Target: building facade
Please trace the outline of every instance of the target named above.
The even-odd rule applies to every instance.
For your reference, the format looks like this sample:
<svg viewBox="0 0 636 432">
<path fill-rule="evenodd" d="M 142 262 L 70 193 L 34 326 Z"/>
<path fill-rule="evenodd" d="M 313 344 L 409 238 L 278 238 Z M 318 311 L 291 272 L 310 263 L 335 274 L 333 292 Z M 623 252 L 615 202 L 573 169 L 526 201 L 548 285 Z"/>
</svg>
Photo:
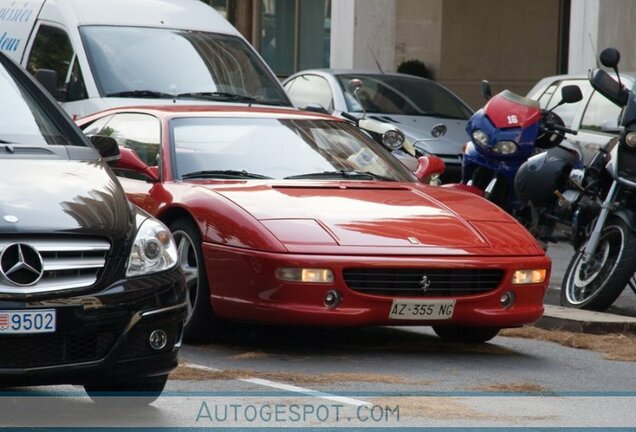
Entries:
<svg viewBox="0 0 636 432">
<path fill-rule="evenodd" d="M 324 67 L 395 71 L 403 61 L 414 59 L 422 61 L 430 72 L 431 77 L 451 89 L 475 108 L 482 105 L 479 82 L 485 79 L 490 81 L 495 92 L 506 88 L 524 95 L 541 77 L 563 73 L 581 73 L 595 66 L 598 52 L 609 45 L 621 49 L 625 57 L 622 68 L 636 70 L 636 56 L 631 55 L 635 38 L 630 24 L 636 16 L 636 3 L 632 0 L 534 0 L 530 2 L 523 0 L 206 0 L 233 23 L 257 49 L 278 75 L 283 77 L 302 69 Z"/>
</svg>

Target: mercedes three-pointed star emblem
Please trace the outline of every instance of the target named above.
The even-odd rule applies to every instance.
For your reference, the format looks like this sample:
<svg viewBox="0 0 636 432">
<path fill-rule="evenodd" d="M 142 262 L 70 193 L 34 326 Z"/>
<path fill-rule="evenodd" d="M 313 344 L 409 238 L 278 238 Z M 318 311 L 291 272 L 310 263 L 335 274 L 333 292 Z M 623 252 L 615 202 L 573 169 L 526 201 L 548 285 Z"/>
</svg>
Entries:
<svg viewBox="0 0 636 432">
<path fill-rule="evenodd" d="M 12 243 L 5 247 L 0 254 L 0 274 L 8 281 L 17 286 L 31 286 L 38 282 L 41 278 L 44 272 L 42 259 L 38 251 L 30 245 L 22 243 Z"/>
</svg>

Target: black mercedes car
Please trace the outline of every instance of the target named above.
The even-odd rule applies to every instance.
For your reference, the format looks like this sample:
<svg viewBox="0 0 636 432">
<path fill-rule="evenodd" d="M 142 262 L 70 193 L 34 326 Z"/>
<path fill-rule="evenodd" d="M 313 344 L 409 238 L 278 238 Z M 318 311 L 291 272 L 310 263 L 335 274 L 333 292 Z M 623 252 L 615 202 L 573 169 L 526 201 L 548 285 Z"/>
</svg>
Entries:
<svg viewBox="0 0 636 432">
<path fill-rule="evenodd" d="M 149 402 L 162 392 L 169 372 L 177 366 L 177 357 L 187 313 L 184 275 L 177 265 L 177 249 L 169 230 L 160 222 L 129 203 L 118 181 L 107 165 L 107 161 L 117 159 L 120 152 L 114 140 L 102 137 L 90 142 L 37 83 L 6 57 L 0 53 L 0 387 L 67 383 L 83 385 L 91 397 L 102 393 L 143 391 Z"/>
</svg>

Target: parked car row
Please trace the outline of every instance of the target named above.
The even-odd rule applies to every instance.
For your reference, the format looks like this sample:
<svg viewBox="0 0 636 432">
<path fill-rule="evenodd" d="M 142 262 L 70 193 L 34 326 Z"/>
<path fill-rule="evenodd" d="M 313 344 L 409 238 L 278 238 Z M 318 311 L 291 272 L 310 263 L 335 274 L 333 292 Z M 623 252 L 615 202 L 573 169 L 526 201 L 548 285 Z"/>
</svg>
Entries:
<svg viewBox="0 0 636 432">
<path fill-rule="evenodd" d="M 156 0 L 150 10 L 145 1 L 28 0 L 29 19 L 6 27 L 17 43 L 7 53 L 16 63 L 0 54 L 0 95 L 15 103 L 1 105 L 0 160 L 4 191 L 0 205 L 0 379 L 4 383 L 81 383 L 92 396 L 101 391 L 147 391 L 151 400 L 162 391 L 182 341 L 209 339 L 213 321 L 230 320 L 259 323 L 331 326 L 390 325 L 430 325 L 443 340 L 481 342 L 494 338 L 500 329 L 531 323 L 541 316 L 551 265 L 540 245 L 520 224 L 494 204 L 460 188 L 432 187 L 426 183 L 439 168 L 423 157 L 411 171 L 378 142 L 348 121 L 347 116 L 366 117 L 399 126 L 419 155 L 437 154 L 445 161 L 449 180 L 458 176 L 470 108 L 448 90 L 428 80 L 396 74 L 313 71 L 292 76 L 285 83 L 289 98 L 270 70 L 236 30 L 200 1 Z M 290 104 L 318 103 L 337 116 L 299 110 Z M 63 113 L 55 101 L 78 121 L 81 132 Z M 354 96 L 350 80 L 361 79 L 363 84 Z M 447 132 L 429 140 L 441 121 Z"/>
</svg>

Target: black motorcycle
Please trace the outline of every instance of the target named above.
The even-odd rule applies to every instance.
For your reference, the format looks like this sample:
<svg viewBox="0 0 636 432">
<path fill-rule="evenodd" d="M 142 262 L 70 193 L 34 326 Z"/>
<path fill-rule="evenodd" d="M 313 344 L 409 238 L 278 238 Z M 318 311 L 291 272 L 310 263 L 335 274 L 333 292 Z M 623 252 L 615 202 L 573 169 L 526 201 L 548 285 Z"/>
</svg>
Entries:
<svg viewBox="0 0 636 432">
<path fill-rule="evenodd" d="M 587 166 L 581 169 L 573 169 L 578 156 L 570 149 L 556 148 L 531 158 L 521 167 L 515 179 L 515 188 L 519 197 L 525 201 L 532 215 L 534 233 L 541 239 L 550 240 L 557 228 L 564 225 L 575 251 L 566 271 L 561 290 L 561 304 L 570 307 L 600 311 L 607 309 L 621 293 L 632 277 L 636 268 L 636 172 L 636 95 L 625 88 L 621 83 L 617 68 L 620 58 L 619 52 L 614 49 L 606 49 L 599 55 L 602 65 L 615 70 L 618 81 L 614 80 L 607 72 L 599 69 L 592 71 L 589 78 L 594 89 L 618 106 L 625 107 L 622 123 L 624 130 L 618 138 L 611 141 L 607 149 L 600 149 Z"/>
</svg>

